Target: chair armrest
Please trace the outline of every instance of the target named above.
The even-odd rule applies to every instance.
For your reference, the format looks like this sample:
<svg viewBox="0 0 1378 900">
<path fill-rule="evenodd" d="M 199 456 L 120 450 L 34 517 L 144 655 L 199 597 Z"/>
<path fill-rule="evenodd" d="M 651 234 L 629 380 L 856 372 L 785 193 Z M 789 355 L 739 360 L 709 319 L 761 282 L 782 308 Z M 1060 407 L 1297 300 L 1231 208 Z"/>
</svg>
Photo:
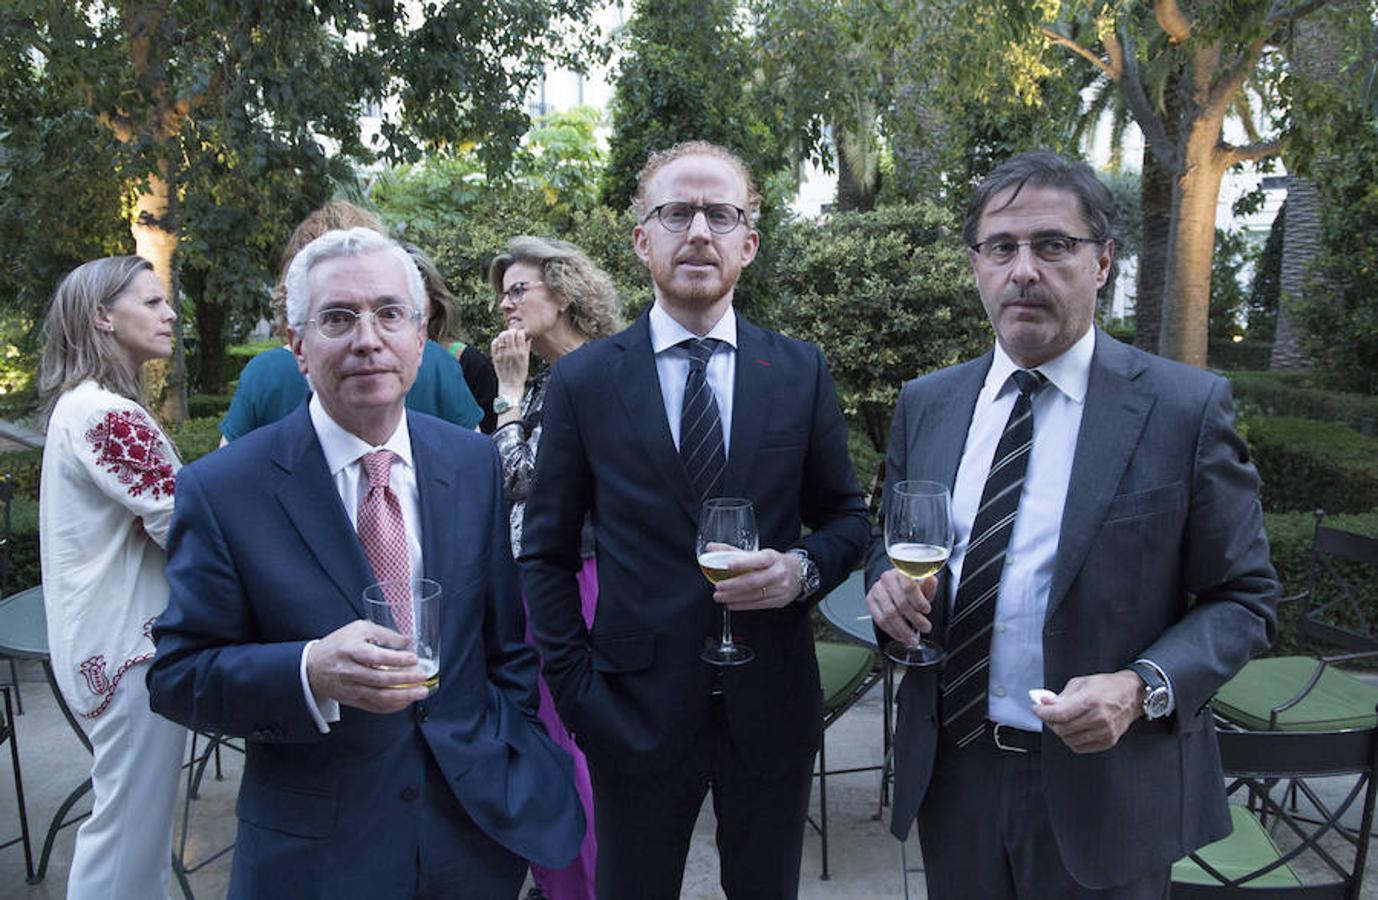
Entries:
<svg viewBox="0 0 1378 900">
<path fill-rule="evenodd" d="M 1299 592 L 1281 597 L 1278 602 L 1279 606 L 1308 598 L 1312 592 L 1308 589 Z"/>
</svg>

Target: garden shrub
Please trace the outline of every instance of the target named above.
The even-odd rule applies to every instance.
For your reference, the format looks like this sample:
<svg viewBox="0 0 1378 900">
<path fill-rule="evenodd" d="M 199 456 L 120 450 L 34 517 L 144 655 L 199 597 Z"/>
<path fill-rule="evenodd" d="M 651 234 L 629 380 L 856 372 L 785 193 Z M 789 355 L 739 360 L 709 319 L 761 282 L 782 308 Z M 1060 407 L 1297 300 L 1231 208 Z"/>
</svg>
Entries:
<svg viewBox="0 0 1378 900">
<path fill-rule="evenodd" d="M 1235 342 L 1229 339 L 1217 339 L 1213 338 L 1208 340 L 1208 364 L 1210 368 L 1225 370 L 1266 370 L 1269 365 L 1273 343 L 1268 341 L 1246 340 L 1241 342 Z"/>
<path fill-rule="evenodd" d="M 1284 416 L 1338 422 L 1365 434 L 1373 434 L 1378 418 L 1378 396 L 1327 390 L 1308 386 L 1296 375 L 1273 372 L 1229 372 L 1235 399 L 1241 415 Z"/>
<path fill-rule="evenodd" d="M 853 422 L 859 421 L 875 449 L 882 451 L 900 386 L 914 376 L 977 356 L 990 348 L 991 334 L 953 218 L 939 206 L 923 203 L 909 206 L 883 207 L 872 212 L 839 214 L 823 224 L 798 221 L 782 231 L 774 278 L 778 302 L 778 327 L 787 334 L 817 344 L 825 352 L 843 410 Z"/>
<path fill-rule="evenodd" d="M 36 501 L 38 497 L 42 463 L 42 449 L 32 449 L 13 452 L 0 455 L 0 475 L 5 475 L 11 480 L 14 496 L 27 498 Z"/>
<path fill-rule="evenodd" d="M 189 463 L 218 448 L 221 435 L 218 427 L 219 417 L 189 418 L 179 425 L 168 428 L 169 436 L 175 444 L 184 463 Z"/>
<path fill-rule="evenodd" d="M 191 394 L 188 398 L 188 418 L 212 418 L 221 419 L 227 411 L 233 395 L 201 394 Z"/>
<path fill-rule="evenodd" d="M 1270 543 L 1272 559 L 1282 585 L 1284 597 L 1306 589 L 1310 570 L 1315 521 L 1312 510 L 1282 513 L 1264 513 L 1264 522 Z M 1305 600 L 1280 606 L 1279 640 L 1267 655 L 1334 653 L 1336 648 L 1315 645 L 1301 640 L 1297 633 L 1297 621 L 1306 611 L 1308 604 Z M 1371 568 L 1340 566 L 1341 570 L 1352 586 L 1368 598 L 1366 613 L 1372 621 L 1378 622 L 1378 573 Z M 1324 522 L 1327 526 L 1378 537 L 1378 508 L 1362 513 L 1327 515 Z"/>
<path fill-rule="evenodd" d="M 1271 513 L 1322 508 L 1334 513 L 1367 511 L 1378 507 L 1378 439 L 1361 434 L 1341 424 L 1290 417 L 1250 417 L 1241 424 L 1241 431 L 1246 433 L 1252 456 L 1262 480 L 1263 508 Z"/>
</svg>

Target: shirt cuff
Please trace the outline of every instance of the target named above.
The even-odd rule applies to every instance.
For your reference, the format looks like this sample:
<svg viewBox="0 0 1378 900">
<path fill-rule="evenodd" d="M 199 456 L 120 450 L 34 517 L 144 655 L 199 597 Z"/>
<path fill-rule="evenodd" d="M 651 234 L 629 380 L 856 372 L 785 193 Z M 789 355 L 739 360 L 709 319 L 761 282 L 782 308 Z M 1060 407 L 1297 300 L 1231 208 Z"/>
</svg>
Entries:
<svg viewBox="0 0 1378 900">
<path fill-rule="evenodd" d="M 307 708 L 319 732 L 325 734 L 330 732 L 329 723 L 340 721 L 340 707 L 338 701 L 329 698 L 318 702 L 311 691 L 307 674 L 307 657 L 316 640 L 311 640 L 304 645 L 299 666 L 300 681 Z"/>
<path fill-rule="evenodd" d="M 1167 690 L 1168 698 L 1168 705 L 1164 716 L 1171 715 L 1175 710 L 1175 694 L 1172 683 L 1170 679 L 1162 668 L 1152 660 L 1145 658 L 1140 658 L 1135 660 L 1136 663 L 1140 663 L 1149 667 L 1161 678 Z"/>
</svg>

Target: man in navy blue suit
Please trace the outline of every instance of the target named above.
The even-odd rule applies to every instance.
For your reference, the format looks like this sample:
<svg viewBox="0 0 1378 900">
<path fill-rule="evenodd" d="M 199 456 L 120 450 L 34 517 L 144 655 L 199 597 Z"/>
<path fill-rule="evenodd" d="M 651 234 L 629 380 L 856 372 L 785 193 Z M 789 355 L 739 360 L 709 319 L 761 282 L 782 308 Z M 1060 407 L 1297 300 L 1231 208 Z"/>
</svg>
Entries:
<svg viewBox="0 0 1378 900">
<path fill-rule="evenodd" d="M 237 809 L 240 822 L 229 896 L 248 898 L 370 897 L 375 898 L 514 897 L 530 860 L 555 868 L 574 858 L 585 828 L 566 755 L 552 744 L 535 718 L 537 658 L 526 645 L 496 455 L 488 439 L 426 415 L 404 412 L 404 396 L 415 379 L 424 343 L 422 282 L 405 251 L 375 231 L 329 231 L 296 256 L 287 279 L 291 345 L 314 394 L 294 413 L 181 470 L 169 546 L 170 605 L 153 629 L 158 651 L 148 679 L 153 709 L 189 727 L 247 738 L 247 758 Z M 397 633 L 364 620 L 362 591 L 378 577 L 379 560 L 441 583 L 442 591 L 439 688 L 417 687 L 417 660 Z"/>
<path fill-rule="evenodd" d="M 729 899 L 795 897 L 812 763 L 820 731 L 820 689 L 808 612 L 812 604 L 847 575 L 864 549 L 870 527 L 846 448 L 846 429 L 820 349 L 754 326 L 734 313 L 734 293 L 741 270 L 753 260 L 760 239 L 753 227 L 761 198 L 741 160 L 724 148 L 694 141 L 651 156 L 638 179 L 633 246 L 651 273 L 655 303 L 630 329 L 562 357 L 547 384 L 540 455 L 526 513 L 521 560 L 533 630 L 557 707 L 587 756 L 592 777 L 599 855 L 596 877 L 599 898 L 677 898 L 693 825 L 709 789 L 713 792 L 723 885 Z M 722 495 L 753 501 L 763 550 L 745 555 L 733 568 L 739 573 L 711 588 L 695 561 L 695 536 L 701 502 Z M 718 669 L 699 658 L 706 642 L 714 639 L 721 606 L 731 608 L 736 636 L 756 654 L 744 665 Z M 579 605 L 580 532 L 587 515 L 594 525 L 599 587 L 596 620 L 586 629 Z"/>
</svg>

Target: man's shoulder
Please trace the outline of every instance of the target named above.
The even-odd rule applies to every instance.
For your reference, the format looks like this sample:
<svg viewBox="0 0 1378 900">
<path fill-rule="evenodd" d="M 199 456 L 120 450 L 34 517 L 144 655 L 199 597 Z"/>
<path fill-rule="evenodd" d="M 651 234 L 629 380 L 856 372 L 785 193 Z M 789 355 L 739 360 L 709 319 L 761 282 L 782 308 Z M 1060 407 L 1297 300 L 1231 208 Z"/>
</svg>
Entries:
<svg viewBox="0 0 1378 900">
<path fill-rule="evenodd" d="M 768 354 L 764 360 L 773 364 L 776 359 L 788 364 L 814 365 L 823 358 L 823 352 L 818 345 L 754 323 L 738 316 L 738 346 L 739 352 L 751 350 L 754 342 Z"/>
<path fill-rule="evenodd" d="M 1228 381 L 1220 374 L 1156 355 L 1120 341 L 1102 332 L 1097 337 L 1096 362 L 1133 380 L 1135 384 L 1155 392 L 1165 399 L 1179 400 L 1194 404 L 1202 401 Z"/>
<path fill-rule="evenodd" d="M 993 352 L 988 352 L 978 357 L 921 374 L 903 384 L 902 395 L 912 395 L 932 393 L 945 393 L 973 378 L 983 379 L 991 366 Z"/>
</svg>

